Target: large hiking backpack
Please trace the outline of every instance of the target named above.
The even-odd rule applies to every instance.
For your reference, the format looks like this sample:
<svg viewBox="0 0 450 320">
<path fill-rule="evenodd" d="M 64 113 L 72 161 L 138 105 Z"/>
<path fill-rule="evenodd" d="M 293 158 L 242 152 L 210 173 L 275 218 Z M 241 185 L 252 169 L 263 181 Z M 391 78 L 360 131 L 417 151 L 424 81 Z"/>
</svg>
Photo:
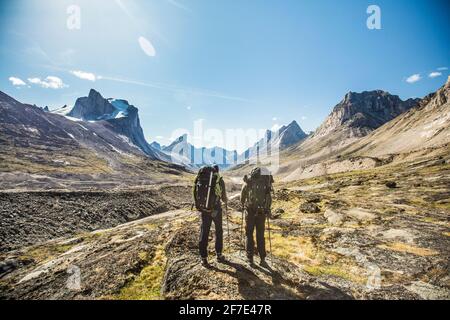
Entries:
<svg viewBox="0 0 450 320">
<path fill-rule="evenodd" d="M 218 176 L 215 172 L 214 168 L 210 166 L 205 166 L 207 167 L 202 167 L 199 171 L 195 181 L 194 192 L 194 196 L 195 206 L 197 210 L 204 212 L 210 212 L 213 210 L 217 200 L 216 189 L 216 185 L 218 182 Z"/>
<path fill-rule="evenodd" d="M 247 203 L 247 207 L 252 210 L 254 210 L 258 213 L 266 213 L 267 209 L 268 209 L 271 202 L 271 194 L 273 179 L 272 175 L 267 172 L 262 172 L 262 168 L 255 168 L 247 178 L 248 198 Z"/>
</svg>

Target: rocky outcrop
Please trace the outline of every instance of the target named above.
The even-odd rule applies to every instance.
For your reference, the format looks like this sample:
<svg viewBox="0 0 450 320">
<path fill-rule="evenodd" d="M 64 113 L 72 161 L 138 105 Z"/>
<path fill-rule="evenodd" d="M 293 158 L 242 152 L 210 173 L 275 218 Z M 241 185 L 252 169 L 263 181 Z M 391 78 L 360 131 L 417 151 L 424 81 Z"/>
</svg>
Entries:
<svg viewBox="0 0 450 320">
<path fill-rule="evenodd" d="M 132 182 L 139 185 L 162 179 L 162 174 L 177 175 L 186 170 L 178 166 L 154 160 L 163 158 L 146 143 L 139 121 L 137 109 L 121 101 L 119 111 L 114 119 L 95 121 L 77 121 L 65 115 L 71 110 L 66 106 L 54 112 L 47 112 L 36 106 L 21 103 L 0 91 L 0 189 L 32 188 L 44 188 L 71 189 L 72 185 L 83 189 L 95 186 L 97 181 L 104 187 L 111 182 L 115 185 Z"/>
<path fill-rule="evenodd" d="M 405 101 L 401 100 L 398 96 L 389 94 L 388 92 L 377 90 L 375 91 L 366 91 L 361 93 L 349 92 L 339 104 L 335 106 L 332 112 L 314 134 L 314 137 L 320 137 L 328 135 L 335 131 L 344 130 L 348 132 L 349 137 L 362 137 L 417 105 L 421 99 L 409 99 Z"/>
<path fill-rule="evenodd" d="M 77 99 L 75 104 L 71 111 L 67 115 L 67 116 L 79 119 L 85 121 L 96 121 L 106 119 L 110 119 L 116 111 L 116 109 L 108 100 L 103 98 L 100 93 L 93 89 L 91 89 L 87 97 L 82 97 Z"/>
<path fill-rule="evenodd" d="M 125 100 L 107 99 L 103 98 L 101 94 L 91 88 L 88 97 L 78 98 L 73 108 L 67 115 L 69 117 L 79 119 L 83 121 L 104 121 L 104 126 L 115 132 L 123 138 L 125 142 L 134 145 L 151 158 L 165 160 L 166 158 L 159 151 L 152 148 L 145 139 L 141 125 L 137 108 L 131 105 Z"/>
<path fill-rule="evenodd" d="M 279 145 L 280 149 L 283 149 L 295 144 L 304 139 L 308 136 L 307 135 L 301 128 L 296 121 L 294 121 L 287 126 L 283 126 L 278 132 L 279 140 Z"/>
<path fill-rule="evenodd" d="M 450 141 L 450 77 L 446 84 L 435 93 L 427 96 L 414 108 L 396 118 L 378 129 L 368 136 L 362 139 L 349 148 L 348 153 L 354 153 L 358 154 L 378 157 L 383 156 L 405 154 L 416 152 L 420 156 L 420 149 L 426 153 L 439 148 L 447 148 Z"/>
</svg>

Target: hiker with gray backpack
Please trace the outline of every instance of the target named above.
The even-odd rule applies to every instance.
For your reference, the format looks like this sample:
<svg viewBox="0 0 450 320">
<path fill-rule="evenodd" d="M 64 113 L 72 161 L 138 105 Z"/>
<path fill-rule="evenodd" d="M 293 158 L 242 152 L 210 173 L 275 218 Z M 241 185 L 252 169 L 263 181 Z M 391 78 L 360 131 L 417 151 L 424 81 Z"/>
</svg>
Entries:
<svg viewBox="0 0 450 320">
<path fill-rule="evenodd" d="M 207 248 L 208 244 L 210 229 L 213 221 L 215 226 L 215 248 L 217 259 L 217 261 L 222 263 L 226 261 L 223 255 L 223 238 L 222 215 L 221 199 L 227 208 L 227 198 L 224 180 L 219 173 L 219 167 L 217 166 L 207 166 L 200 169 L 194 183 L 193 194 L 195 207 L 201 214 L 201 226 L 199 244 L 199 251 L 201 258 L 201 262 L 204 267 L 208 267 L 209 266 L 207 258 L 208 254 Z M 225 214 L 228 214 L 227 209 Z"/>
<path fill-rule="evenodd" d="M 254 263 L 254 248 L 255 244 L 254 237 L 254 232 L 256 228 L 256 241 L 257 249 L 260 259 L 260 265 L 267 268 L 268 266 L 265 260 L 266 256 L 265 239 L 265 221 L 269 222 L 271 211 L 272 198 L 271 194 L 273 190 L 272 185 L 274 182 L 273 177 L 267 169 L 263 167 L 256 167 L 250 174 L 244 177 L 244 184 L 241 193 L 241 203 L 246 215 L 246 224 L 245 228 L 246 234 L 246 250 L 248 261 L 252 266 Z M 270 229 L 269 231 L 269 238 L 270 236 Z"/>
</svg>

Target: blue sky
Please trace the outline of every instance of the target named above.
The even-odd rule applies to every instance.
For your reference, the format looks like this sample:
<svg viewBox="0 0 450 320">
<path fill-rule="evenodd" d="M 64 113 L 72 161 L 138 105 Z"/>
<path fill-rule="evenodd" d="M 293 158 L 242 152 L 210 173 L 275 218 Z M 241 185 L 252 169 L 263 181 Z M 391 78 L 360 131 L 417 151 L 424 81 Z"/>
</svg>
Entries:
<svg viewBox="0 0 450 320">
<path fill-rule="evenodd" d="M 166 144 L 174 131 L 180 127 L 193 131 L 193 121 L 203 119 L 206 128 L 227 129 L 248 128 L 263 129 L 297 120 L 305 131 L 314 130 L 348 91 L 383 89 L 404 98 L 424 96 L 440 87 L 448 77 L 450 64 L 450 9 L 447 1 L 417 0 L 376 1 L 224 0 L 154 0 L 150 1 L 128 0 L 17 0 L 0 2 L 0 89 L 21 101 L 54 108 L 67 104 L 73 105 L 77 97 L 86 96 L 92 87 L 107 97 L 123 98 L 139 108 L 142 125 L 148 141 L 157 140 Z M 369 30 L 366 25 L 368 5 L 377 4 L 381 10 L 381 30 Z M 80 8 L 80 29 L 67 29 L 68 8 L 72 4 Z"/>
</svg>

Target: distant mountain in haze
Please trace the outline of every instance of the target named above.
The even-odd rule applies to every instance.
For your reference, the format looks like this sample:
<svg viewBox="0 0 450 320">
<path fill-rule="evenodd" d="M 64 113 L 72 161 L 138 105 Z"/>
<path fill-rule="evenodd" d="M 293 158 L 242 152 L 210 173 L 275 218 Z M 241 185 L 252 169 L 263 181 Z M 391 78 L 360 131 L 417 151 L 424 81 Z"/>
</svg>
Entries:
<svg viewBox="0 0 450 320">
<path fill-rule="evenodd" d="M 263 155 L 270 154 L 274 154 L 284 150 L 289 147 L 298 143 L 303 140 L 308 136 L 301 128 L 296 121 L 292 121 L 289 125 L 283 126 L 279 129 L 275 131 L 267 130 L 264 138 L 259 141 L 253 146 L 244 152 L 240 158 L 241 162 L 257 156 L 263 154 Z"/>
<path fill-rule="evenodd" d="M 179 164 L 182 164 L 193 169 L 199 168 L 206 165 L 212 165 L 217 164 L 220 168 L 225 169 L 237 163 L 237 151 L 230 151 L 220 147 L 216 147 L 206 148 L 207 147 L 197 148 L 188 142 L 188 136 L 185 134 L 174 140 L 170 145 L 161 147 L 162 151 L 171 158 L 172 162 Z"/>
<path fill-rule="evenodd" d="M 269 150 L 269 152 L 276 153 L 293 145 L 306 138 L 307 136 L 295 120 L 291 123 L 275 131 L 267 130 L 264 138 L 263 138 L 254 145 L 241 154 L 234 150 L 227 150 L 221 147 L 201 148 L 195 147 L 188 142 L 188 136 L 184 135 L 174 140 L 170 145 L 161 147 L 161 150 L 171 157 L 174 162 L 184 164 L 196 168 L 206 165 L 218 164 L 223 169 L 245 162 L 252 158 L 256 157 L 261 153 L 265 153 Z"/>
</svg>

